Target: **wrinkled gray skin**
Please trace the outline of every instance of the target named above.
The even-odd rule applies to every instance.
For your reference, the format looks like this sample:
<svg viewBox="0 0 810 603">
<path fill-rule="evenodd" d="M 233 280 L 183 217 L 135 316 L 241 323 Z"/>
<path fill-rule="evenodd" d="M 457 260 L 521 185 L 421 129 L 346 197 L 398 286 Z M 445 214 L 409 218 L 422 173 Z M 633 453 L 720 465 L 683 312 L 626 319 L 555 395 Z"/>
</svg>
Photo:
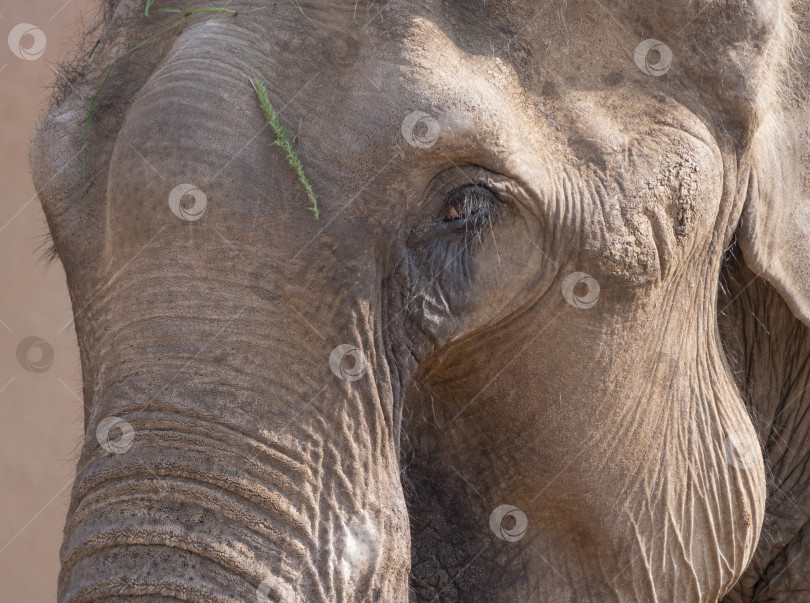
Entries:
<svg viewBox="0 0 810 603">
<path fill-rule="evenodd" d="M 561 1 L 281 2 L 249 15 L 202 14 L 119 62 L 101 97 L 86 151 L 90 189 L 83 195 L 80 151 L 84 116 L 109 64 L 118 54 L 176 20 L 176 15 L 143 16 L 143 2 L 124 0 L 108 7 L 100 41 L 70 87 L 52 106 L 33 139 L 32 168 L 73 301 L 84 379 L 86 431 L 62 547 L 59 601 L 152 600 L 248 601 L 262 583 L 273 601 L 716 601 L 801 601 L 810 596 L 808 452 L 810 269 L 806 65 L 801 51 L 807 6 L 772 0 Z M 318 222 L 307 209 L 307 199 L 259 111 L 250 76 L 262 78 L 294 141 L 323 212 Z M 470 183 L 492 191 L 476 215 L 445 223 L 447 194 Z M 183 221 L 169 211 L 169 193 L 184 182 L 204 190 L 208 206 L 199 221 Z M 636 45 L 648 38 L 664 41 L 674 54 L 669 71 L 660 77 L 645 73 L 633 62 Z M 329 369 L 328 356 L 341 343 L 361 347 L 369 368 L 359 380 L 341 380 Z M 124 418 L 134 429 L 132 447 L 119 455 L 100 446 L 96 427 L 110 415 Z M 440 128 L 434 145 L 413 146 L 402 136 L 402 121 L 415 109 L 436 117 Z M 574 308 L 562 295 L 563 280 L 583 271 L 600 283 L 599 298 L 591 308 Z M 503 503 L 519 508 L 529 523 L 522 539 L 500 539 L 490 527 L 490 514 Z M 185 10 L 200 3 L 157 3 Z"/>
</svg>

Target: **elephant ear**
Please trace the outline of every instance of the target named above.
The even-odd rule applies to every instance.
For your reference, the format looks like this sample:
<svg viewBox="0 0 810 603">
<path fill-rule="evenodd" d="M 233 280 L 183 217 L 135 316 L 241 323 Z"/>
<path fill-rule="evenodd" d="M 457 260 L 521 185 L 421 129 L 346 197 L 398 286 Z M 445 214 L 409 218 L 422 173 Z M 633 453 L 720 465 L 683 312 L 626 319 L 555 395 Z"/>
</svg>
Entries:
<svg viewBox="0 0 810 603">
<path fill-rule="evenodd" d="M 768 482 L 765 521 L 753 560 L 731 592 L 721 600 L 726 603 L 805 600 L 810 588 L 810 381 L 810 315 L 810 0 L 794 2 L 795 31 L 771 90 L 764 91 L 771 99 L 760 104 L 761 122 L 742 158 L 738 191 L 746 197 L 737 233 L 737 244 L 730 249 L 725 262 L 718 301 L 720 330 L 726 355 L 763 446 Z"/>
<path fill-rule="evenodd" d="M 790 42 L 784 45 L 778 79 L 766 94 L 770 99 L 763 103 L 763 120 L 754 136 L 741 174 L 740 191 L 746 196 L 737 236 L 744 259 L 753 272 L 769 281 L 784 299 L 796 317 L 810 327 L 810 0 L 803 0 L 794 6 L 796 29 L 791 33 Z"/>
</svg>

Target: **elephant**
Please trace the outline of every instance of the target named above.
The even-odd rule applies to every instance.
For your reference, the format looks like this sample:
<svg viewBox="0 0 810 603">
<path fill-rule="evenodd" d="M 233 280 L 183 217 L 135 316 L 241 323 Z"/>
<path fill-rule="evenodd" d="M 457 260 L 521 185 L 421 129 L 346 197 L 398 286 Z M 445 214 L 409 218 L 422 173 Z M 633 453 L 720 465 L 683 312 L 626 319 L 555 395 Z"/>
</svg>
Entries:
<svg viewBox="0 0 810 603">
<path fill-rule="evenodd" d="M 82 368 L 85 430 L 62 543 L 58 597 L 61 602 L 143 600 L 242 601 L 810 601 L 810 464 L 810 336 L 810 2 L 806 0 L 422 1 L 317 0 L 208 6 L 198 0 L 105 0 L 84 52 L 62 66 L 56 93 L 31 142 L 32 174 L 69 288 Z"/>
</svg>

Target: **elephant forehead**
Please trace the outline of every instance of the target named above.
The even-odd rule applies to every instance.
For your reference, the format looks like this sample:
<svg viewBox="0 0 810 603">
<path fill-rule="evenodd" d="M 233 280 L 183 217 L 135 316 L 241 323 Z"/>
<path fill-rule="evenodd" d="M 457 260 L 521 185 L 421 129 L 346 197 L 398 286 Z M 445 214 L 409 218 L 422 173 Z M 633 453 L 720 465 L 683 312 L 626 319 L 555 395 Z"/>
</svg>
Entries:
<svg viewBox="0 0 810 603">
<path fill-rule="evenodd" d="M 569 234 L 579 234 L 583 250 L 604 258 L 610 271 L 625 276 L 654 278 L 656 252 L 664 266 L 704 249 L 717 223 L 728 219 L 720 215 L 722 156 L 711 129 L 673 89 L 639 67 L 632 53 L 622 52 L 592 57 L 554 50 L 546 53 L 548 61 L 528 63 L 522 53 L 504 52 L 504 40 L 495 21 L 454 22 L 447 14 L 436 16 L 400 14 L 395 38 L 349 36 L 359 44 L 350 61 L 338 68 L 310 67 L 329 96 L 307 97 L 290 109 L 304 115 L 303 137 L 316 175 L 338 198 L 360 198 L 347 214 L 361 208 L 363 220 L 377 211 L 387 214 L 389 222 L 401 222 L 401 212 L 393 210 L 396 199 L 418 206 L 430 179 L 444 168 L 475 163 L 518 181 L 529 191 L 537 212 L 548 215 L 551 204 L 563 209 L 564 214 L 549 217 Z M 626 38 L 625 32 L 613 32 L 615 45 Z M 341 48 L 355 47 L 352 43 L 332 42 Z M 343 201 L 326 198 L 325 206 Z"/>
<path fill-rule="evenodd" d="M 645 78 L 656 79 L 643 72 L 626 56 L 613 67 L 603 65 L 604 72 L 616 74 L 619 67 L 625 71 L 628 80 L 594 88 L 574 73 L 570 79 L 549 72 L 542 78 L 535 78 L 522 63 L 492 54 L 478 54 L 456 41 L 433 20 L 414 17 L 410 33 L 402 46 L 406 64 L 392 77 L 402 91 L 387 101 L 387 131 L 402 118 L 402 136 L 418 138 L 415 128 L 425 121 L 434 126 L 421 125 L 427 144 L 404 146 L 406 161 L 427 170 L 456 162 L 477 163 L 516 179 L 531 189 L 536 199 L 550 199 L 559 193 L 559 174 L 573 179 L 572 186 L 595 194 L 580 196 L 578 203 L 617 213 L 644 203 L 660 203 L 662 213 L 670 213 L 673 200 L 686 204 L 683 177 L 694 196 L 687 214 L 702 218 L 704 235 L 711 231 L 719 209 L 720 191 L 717 185 L 723 168 L 721 152 L 711 128 L 690 107 L 657 86 L 646 86 Z"/>
<path fill-rule="evenodd" d="M 553 95 L 556 89 L 602 89 L 641 81 L 646 89 L 701 103 L 714 120 L 725 122 L 730 132 L 741 140 L 765 107 L 775 74 L 786 64 L 786 48 L 790 45 L 792 26 L 787 3 L 780 0 L 737 0 L 650 2 L 629 0 L 607 3 L 553 1 L 542 3 L 524 1 L 480 3 L 433 2 L 430 10 L 411 16 L 411 21 L 432 22 L 453 44 L 476 56 L 502 57 L 512 65 L 524 89 Z M 430 44 L 437 34 L 422 26 L 423 36 L 415 36 L 416 46 Z"/>
</svg>

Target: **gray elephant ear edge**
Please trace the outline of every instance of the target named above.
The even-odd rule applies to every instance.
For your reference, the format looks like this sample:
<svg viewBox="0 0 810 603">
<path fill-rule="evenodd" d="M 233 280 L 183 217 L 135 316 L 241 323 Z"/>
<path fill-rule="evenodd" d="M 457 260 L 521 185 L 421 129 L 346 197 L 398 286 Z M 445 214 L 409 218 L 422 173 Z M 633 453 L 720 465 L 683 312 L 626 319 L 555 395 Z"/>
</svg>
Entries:
<svg viewBox="0 0 810 603">
<path fill-rule="evenodd" d="M 783 41 L 789 63 L 781 65 L 775 81 L 763 92 L 768 109 L 752 139 L 738 182 L 738 194 L 744 197 L 744 206 L 736 239 L 746 262 L 754 273 L 763 277 L 779 292 L 797 318 L 806 326 L 810 327 L 810 0 L 800 0 L 793 8 L 794 16 Z"/>
</svg>

